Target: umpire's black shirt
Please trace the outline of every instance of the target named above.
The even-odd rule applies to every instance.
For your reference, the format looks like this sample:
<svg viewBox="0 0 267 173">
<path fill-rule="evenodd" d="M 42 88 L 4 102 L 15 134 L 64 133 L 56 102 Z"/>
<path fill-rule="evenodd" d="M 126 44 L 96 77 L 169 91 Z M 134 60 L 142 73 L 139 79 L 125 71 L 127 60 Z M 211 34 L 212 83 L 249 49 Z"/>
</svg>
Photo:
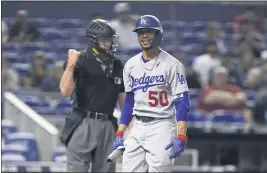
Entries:
<svg viewBox="0 0 267 173">
<path fill-rule="evenodd" d="M 93 112 L 106 113 L 112 114 L 116 105 L 118 98 L 118 93 L 124 92 L 123 77 L 123 66 L 120 60 L 116 58 L 114 62 L 113 78 L 108 78 L 100 63 L 96 58 L 97 57 L 93 53 L 92 48 L 89 47 L 88 50 L 81 53 L 78 60 L 74 70 L 74 74 L 75 88 L 73 93 L 74 95 L 76 91 L 76 98 L 77 104 L 74 106 L 79 108 Z M 66 61 L 63 68 L 66 69 Z"/>
</svg>

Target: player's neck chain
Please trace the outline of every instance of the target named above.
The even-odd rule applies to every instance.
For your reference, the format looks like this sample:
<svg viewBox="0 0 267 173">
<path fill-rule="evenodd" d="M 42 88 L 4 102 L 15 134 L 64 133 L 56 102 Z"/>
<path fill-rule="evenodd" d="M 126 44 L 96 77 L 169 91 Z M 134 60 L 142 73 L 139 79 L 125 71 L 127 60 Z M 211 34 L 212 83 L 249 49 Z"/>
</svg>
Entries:
<svg viewBox="0 0 267 173">
<path fill-rule="evenodd" d="M 142 61 L 142 56 L 141 54 L 140 60 L 143 67 L 144 68 L 149 71 L 152 71 L 154 68 L 158 59 L 159 55 L 161 52 L 160 50 L 159 52 L 155 58 L 154 58 L 150 60 L 154 60 L 154 62 L 151 68 L 147 68 L 144 64 L 143 59 Z"/>
</svg>

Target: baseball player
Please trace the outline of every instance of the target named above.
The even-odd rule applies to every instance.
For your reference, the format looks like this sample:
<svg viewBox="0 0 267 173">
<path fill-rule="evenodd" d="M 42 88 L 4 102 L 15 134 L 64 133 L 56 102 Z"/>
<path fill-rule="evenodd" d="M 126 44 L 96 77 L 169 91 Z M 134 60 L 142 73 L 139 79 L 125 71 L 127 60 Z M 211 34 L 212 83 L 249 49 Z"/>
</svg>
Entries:
<svg viewBox="0 0 267 173">
<path fill-rule="evenodd" d="M 160 22 L 157 17 L 150 15 L 144 15 L 139 18 L 136 24 L 136 28 L 134 31 L 138 36 L 138 40 L 142 48 L 142 52 L 129 59 L 125 65 L 123 77 L 126 95 L 122 111 L 119 126 L 113 146 L 113 150 L 119 146 L 123 146 L 123 136 L 126 129 L 133 118 L 133 126 L 127 140 L 123 157 L 122 172 L 172 172 L 173 163 L 175 158 L 179 157 L 184 150 L 187 140 L 187 114 L 189 110 L 188 86 L 186 80 L 184 67 L 182 63 L 159 47 L 163 39 L 163 30 Z"/>
</svg>

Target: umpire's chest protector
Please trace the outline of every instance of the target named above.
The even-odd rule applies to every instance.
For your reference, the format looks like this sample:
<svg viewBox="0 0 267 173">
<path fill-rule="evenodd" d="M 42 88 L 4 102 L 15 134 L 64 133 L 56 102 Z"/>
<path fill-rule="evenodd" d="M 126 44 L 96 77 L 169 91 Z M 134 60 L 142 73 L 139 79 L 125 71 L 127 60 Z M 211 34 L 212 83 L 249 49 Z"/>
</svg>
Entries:
<svg viewBox="0 0 267 173">
<path fill-rule="evenodd" d="M 102 89 L 104 93 L 107 92 L 107 94 L 118 94 L 121 88 L 121 85 L 123 85 L 123 66 L 121 62 L 118 58 L 112 57 L 100 57 L 90 52 L 85 52 L 82 56 L 83 61 L 82 63 L 83 69 L 82 67 L 83 74 L 89 85 L 89 87 L 93 87 L 93 88 L 97 87 Z"/>
</svg>

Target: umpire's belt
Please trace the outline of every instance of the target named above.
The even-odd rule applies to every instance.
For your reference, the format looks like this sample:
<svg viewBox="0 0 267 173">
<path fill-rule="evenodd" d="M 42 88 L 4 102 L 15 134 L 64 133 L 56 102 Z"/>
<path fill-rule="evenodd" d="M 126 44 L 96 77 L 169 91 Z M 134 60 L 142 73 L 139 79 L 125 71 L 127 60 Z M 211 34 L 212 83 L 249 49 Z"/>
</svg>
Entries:
<svg viewBox="0 0 267 173">
<path fill-rule="evenodd" d="M 163 119 L 161 118 L 150 117 L 144 116 L 140 116 L 134 115 L 136 119 L 140 121 L 145 123 L 152 122 L 153 121 Z"/>
<path fill-rule="evenodd" d="M 108 113 L 90 112 L 92 111 L 85 110 L 77 107 L 73 109 L 79 112 L 82 112 L 84 114 L 89 118 L 103 120 L 108 120 L 112 114 Z"/>
</svg>

